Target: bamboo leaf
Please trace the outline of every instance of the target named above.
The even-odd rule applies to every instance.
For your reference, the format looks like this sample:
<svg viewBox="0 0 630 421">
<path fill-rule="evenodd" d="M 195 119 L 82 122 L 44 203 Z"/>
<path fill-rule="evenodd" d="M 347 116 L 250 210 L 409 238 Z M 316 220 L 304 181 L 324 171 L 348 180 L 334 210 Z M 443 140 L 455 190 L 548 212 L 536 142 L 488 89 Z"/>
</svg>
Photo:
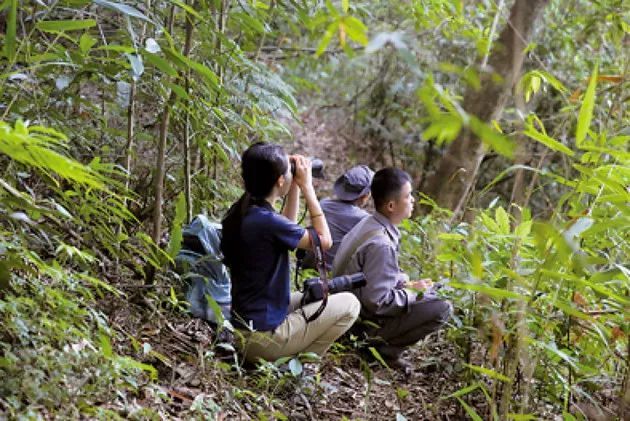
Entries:
<svg viewBox="0 0 630 421">
<path fill-rule="evenodd" d="M 490 127 L 474 116 L 470 116 L 470 128 L 482 141 L 494 149 L 498 153 L 509 158 L 512 158 L 514 154 L 515 145 L 510 139 L 494 130 Z"/>
<path fill-rule="evenodd" d="M 526 421 L 538 419 L 535 415 L 531 414 L 522 414 L 510 413 L 508 414 L 508 418 L 509 420 L 520 421 Z"/>
<path fill-rule="evenodd" d="M 456 398 L 462 406 L 466 412 L 472 419 L 474 421 L 483 421 L 476 411 L 460 398 Z"/>
<path fill-rule="evenodd" d="M 566 146 L 545 134 L 537 131 L 530 122 L 524 132 L 524 134 L 532 139 L 537 141 L 541 143 L 551 149 L 555 151 L 561 152 L 569 156 L 573 157 L 576 153 Z"/>
<path fill-rule="evenodd" d="M 316 57 L 319 57 L 326 49 L 335 33 L 338 31 L 339 22 L 335 21 L 329 25 L 317 48 Z"/>
<path fill-rule="evenodd" d="M 440 399 L 457 398 L 463 396 L 477 389 L 481 386 L 480 383 L 475 383 L 471 385 L 463 388 L 462 388 L 447 396 Z"/>
<path fill-rule="evenodd" d="M 595 97 L 595 91 L 597 80 L 598 68 L 596 65 L 586 92 L 584 98 L 578 117 L 576 132 L 576 146 L 581 147 L 584 141 L 592 119 Z"/>
<path fill-rule="evenodd" d="M 177 77 L 177 71 L 165 60 L 161 57 L 156 54 L 147 53 L 142 55 L 146 62 L 154 66 L 167 75 L 173 77 Z"/>
<path fill-rule="evenodd" d="M 526 298 L 521 295 L 517 293 L 510 291 L 498 288 L 491 287 L 483 285 L 467 283 L 451 282 L 448 285 L 454 288 L 478 292 L 491 297 L 499 299 L 508 299 L 523 300 Z"/>
<path fill-rule="evenodd" d="M 4 53 L 7 58 L 9 62 L 13 62 L 14 59 L 17 52 L 16 44 L 17 12 L 17 6 L 18 0 L 10 0 L 8 13 L 6 23 L 6 31 L 4 49 Z"/>
<path fill-rule="evenodd" d="M 37 22 L 36 27 L 38 29 L 45 32 L 54 32 L 52 33 L 61 32 L 79 30 L 88 29 L 92 27 L 96 26 L 96 20 L 92 19 L 87 19 L 85 20 L 68 20 L 46 21 L 41 21 Z"/>
<path fill-rule="evenodd" d="M 368 44 L 367 29 L 365 25 L 358 19 L 352 16 L 348 16 L 342 19 L 345 25 L 345 29 L 348 36 L 354 41 L 358 43 L 363 46 L 365 46 Z"/>
<path fill-rule="evenodd" d="M 483 367 L 466 363 L 462 364 L 472 370 L 485 375 L 492 378 L 505 382 L 510 383 L 513 381 L 502 374 L 490 369 Z"/>
<path fill-rule="evenodd" d="M 135 8 L 126 4 L 118 3 L 106 0 L 93 0 L 94 3 L 101 6 L 120 12 L 128 16 L 140 19 L 148 22 L 153 23 L 152 21 L 141 12 Z"/>
<path fill-rule="evenodd" d="M 591 317 L 580 311 L 568 303 L 560 300 L 556 300 L 552 303 L 554 307 L 560 309 L 564 313 L 571 316 L 584 320 L 590 321 L 594 320 Z"/>
</svg>

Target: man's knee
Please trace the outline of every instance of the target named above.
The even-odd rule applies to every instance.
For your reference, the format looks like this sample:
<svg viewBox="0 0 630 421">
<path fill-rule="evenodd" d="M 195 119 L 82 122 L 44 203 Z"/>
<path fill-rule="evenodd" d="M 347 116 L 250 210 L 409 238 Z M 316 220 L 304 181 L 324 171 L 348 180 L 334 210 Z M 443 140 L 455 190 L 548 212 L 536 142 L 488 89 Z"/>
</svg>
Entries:
<svg viewBox="0 0 630 421">
<path fill-rule="evenodd" d="M 453 313 L 453 307 L 451 302 L 447 300 L 439 300 L 438 302 L 439 304 L 436 310 L 436 320 L 443 324 L 447 322 L 451 317 Z"/>
</svg>

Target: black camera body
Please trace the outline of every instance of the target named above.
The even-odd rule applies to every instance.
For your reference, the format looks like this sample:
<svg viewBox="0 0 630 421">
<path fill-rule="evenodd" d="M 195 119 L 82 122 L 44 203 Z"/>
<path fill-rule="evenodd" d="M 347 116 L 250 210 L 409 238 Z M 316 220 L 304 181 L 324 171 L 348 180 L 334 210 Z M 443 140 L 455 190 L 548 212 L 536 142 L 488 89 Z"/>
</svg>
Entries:
<svg viewBox="0 0 630 421">
<path fill-rule="evenodd" d="M 320 178 L 320 179 L 324 178 L 324 173 L 323 175 L 324 168 L 324 164 L 322 160 L 315 158 L 311 158 L 312 177 L 316 178 Z M 295 163 L 292 159 L 290 162 L 291 170 L 292 175 L 295 176 Z"/>
<path fill-rule="evenodd" d="M 328 292 L 332 294 L 340 292 L 349 291 L 362 287 L 366 285 L 366 280 L 364 275 L 361 271 L 350 275 L 343 275 L 333 278 L 328 281 Z M 307 304 L 324 299 L 324 293 L 323 284 L 320 278 L 311 278 L 306 280 L 305 279 L 303 293 L 304 295 L 302 303 Z"/>
</svg>

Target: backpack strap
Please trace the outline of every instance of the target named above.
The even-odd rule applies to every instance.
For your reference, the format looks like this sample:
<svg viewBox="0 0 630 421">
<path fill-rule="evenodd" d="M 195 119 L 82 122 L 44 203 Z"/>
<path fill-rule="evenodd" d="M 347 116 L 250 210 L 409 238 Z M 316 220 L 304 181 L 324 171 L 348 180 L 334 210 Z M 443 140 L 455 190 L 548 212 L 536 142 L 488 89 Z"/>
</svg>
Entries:
<svg viewBox="0 0 630 421">
<path fill-rule="evenodd" d="M 315 320 L 319 317 L 326 307 L 328 299 L 328 291 L 329 293 L 327 275 L 324 260 L 324 256 L 319 235 L 313 226 L 306 229 L 308 230 L 312 248 L 315 258 L 316 266 L 319 272 L 320 278 L 322 285 L 323 297 L 322 302 L 316 312 L 309 317 L 307 317 L 303 309 L 304 305 L 306 305 L 305 301 L 306 295 L 303 295 L 300 305 L 302 312 L 302 314 L 306 321 L 308 323 Z"/>
<path fill-rule="evenodd" d="M 360 247 L 371 239 L 380 235 L 390 240 L 383 228 L 378 228 L 367 232 L 356 240 L 351 246 L 345 250 L 343 254 L 337 256 L 334 261 L 338 263 L 333 265 L 333 276 L 337 276 L 345 274 L 345 271 L 348 265 Z"/>
</svg>

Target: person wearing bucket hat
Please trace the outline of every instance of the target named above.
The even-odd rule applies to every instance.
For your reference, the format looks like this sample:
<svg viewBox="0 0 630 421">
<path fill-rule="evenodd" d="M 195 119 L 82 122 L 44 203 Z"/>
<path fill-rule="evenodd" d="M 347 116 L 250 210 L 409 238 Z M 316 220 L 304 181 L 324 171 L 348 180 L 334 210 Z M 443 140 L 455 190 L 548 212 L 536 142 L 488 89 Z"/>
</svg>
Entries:
<svg viewBox="0 0 630 421">
<path fill-rule="evenodd" d="M 335 197 L 322 200 L 320 204 L 330 230 L 333 243 L 332 247 L 323 254 L 327 269 L 331 268 L 337 250 L 343 238 L 356 224 L 370 214 L 362 208 L 368 203 L 370 196 L 370 187 L 374 173 L 367 165 L 358 165 L 349 169 L 336 180 L 333 189 Z M 307 253 L 304 263 L 305 267 L 314 267 L 314 260 L 311 253 Z"/>
</svg>

